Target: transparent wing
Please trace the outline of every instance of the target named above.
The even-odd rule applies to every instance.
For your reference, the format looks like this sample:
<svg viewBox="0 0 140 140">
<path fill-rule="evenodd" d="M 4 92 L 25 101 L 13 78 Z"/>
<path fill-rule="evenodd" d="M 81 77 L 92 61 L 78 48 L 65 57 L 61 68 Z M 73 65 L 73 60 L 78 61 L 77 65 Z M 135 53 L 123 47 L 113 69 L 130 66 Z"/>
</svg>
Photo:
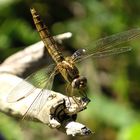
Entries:
<svg viewBox="0 0 140 140">
<path fill-rule="evenodd" d="M 35 115 L 37 115 L 45 104 L 46 104 L 47 101 L 49 96 L 50 96 L 51 92 L 51 90 L 50 90 L 52 87 L 55 74 L 57 74 L 57 69 L 54 69 L 50 76 L 49 77 L 46 81 L 42 88 L 41 90 L 41 88 L 37 89 L 38 91 L 38 93 L 34 99 L 33 102 L 32 101 L 30 105 L 24 114 L 22 119 L 23 119 L 28 115 L 26 114 L 31 114 L 33 113 L 31 112 L 35 112 L 33 114 Z"/>
<path fill-rule="evenodd" d="M 115 48 L 110 48 L 106 50 L 100 51 L 102 52 L 98 51 L 90 54 L 91 53 L 88 53 L 84 48 L 83 51 L 85 51 L 78 56 L 74 58 L 72 54 L 72 57 L 73 61 L 78 62 L 79 62 L 90 57 L 95 58 L 100 58 L 109 56 L 114 55 L 120 54 L 126 52 L 130 51 L 133 49 L 130 47 L 119 47 Z M 79 51 L 81 52 L 81 50 L 77 50 L 75 53 L 77 53 Z"/>
<path fill-rule="evenodd" d="M 77 50 L 72 56 L 72 59 L 75 61 L 80 61 L 91 56 L 95 57 L 99 57 L 108 56 L 121 53 L 126 52 L 131 50 L 130 47 L 117 47 L 117 45 L 122 44 L 122 43 L 130 41 L 140 37 L 140 28 L 136 28 L 138 29 L 134 29 L 123 32 L 116 34 L 103 38 L 100 39 L 95 42 L 91 43 L 92 47 L 94 48 L 90 50 L 81 49 Z"/>
<path fill-rule="evenodd" d="M 25 98 L 32 93 L 33 93 L 34 90 L 38 88 L 47 88 L 51 89 L 53 82 L 53 78 L 51 77 L 54 77 L 56 73 L 52 73 L 54 70 L 56 65 L 54 64 L 52 64 L 47 67 L 45 67 L 34 73 L 29 76 L 25 79 L 23 80 L 14 88 L 13 89 L 9 94 L 7 98 L 7 100 L 9 103 L 16 102 L 20 100 Z M 28 84 L 31 83 L 33 84 Z"/>
<path fill-rule="evenodd" d="M 93 52 L 98 50 L 102 51 L 101 50 L 109 49 L 108 48 L 116 46 L 125 42 L 127 42 L 135 39 L 140 37 L 140 28 L 135 28 L 137 29 L 133 29 L 119 33 L 109 36 L 108 36 L 104 38 L 102 38 L 93 43 L 94 45 L 92 46 L 96 48 L 95 49 Z"/>
</svg>

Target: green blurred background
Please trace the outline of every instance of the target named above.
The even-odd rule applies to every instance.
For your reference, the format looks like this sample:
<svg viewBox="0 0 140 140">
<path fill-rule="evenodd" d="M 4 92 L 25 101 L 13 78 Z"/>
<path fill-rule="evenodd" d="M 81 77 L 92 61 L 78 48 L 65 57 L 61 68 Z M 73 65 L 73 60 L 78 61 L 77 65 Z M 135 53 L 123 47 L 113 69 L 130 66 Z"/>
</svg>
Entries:
<svg viewBox="0 0 140 140">
<path fill-rule="evenodd" d="M 41 124 L 28 122 L 19 122 L 1 113 L 0 114 L 0 137 L 6 140 L 72 140 L 81 140 L 85 139 L 90 140 L 140 140 L 140 72 L 140 41 L 139 39 L 130 43 L 133 49 L 131 52 L 116 56 L 99 59 L 90 59 L 83 61 L 79 68 L 88 78 L 89 84 L 89 91 L 88 96 L 90 97 L 91 101 L 87 109 L 79 114 L 78 121 L 84 124 L 94 131 L 93 135 L 86 137 L 70 137 L 56 130 L 53 130 L 46 126 Z M 69 31 L 73 33 L 73 37 L 69 40 L 65 42 L 67 49 L 70 52 L 79 48 L 92 47 L 92 42 L 99 38 L 130 29 L 140 27 L 140 1 L 136 0 L 68 0 L 33 0 L 35 1 L 27 0 L 0 0 L 0 59 L 1 63 L 9 56 L 17 51 L 22 49 L 40 40 L 39 36 L 35 29 L 29 9 L 31 7 L 35 7 L 47 24 L 52 34 L 55 35 Z"/>
</svg>

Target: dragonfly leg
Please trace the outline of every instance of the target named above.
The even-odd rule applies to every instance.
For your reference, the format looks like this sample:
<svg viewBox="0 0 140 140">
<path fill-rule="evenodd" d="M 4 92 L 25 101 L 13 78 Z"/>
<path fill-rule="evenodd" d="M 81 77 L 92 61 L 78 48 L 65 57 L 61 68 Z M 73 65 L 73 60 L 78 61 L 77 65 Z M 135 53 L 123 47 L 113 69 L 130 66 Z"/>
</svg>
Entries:
<svg viewBox="0 0 140 140">
<path fill-rule="evenodd" d="M 79 106 L 79 103 L 77 102 L 75 97 L 73 96 L 74 90 L 71 86 L 71 84 L 67 84 L 66 91 L 66 92 L 68 96 L 69 104 L 71 105 L 70 97 L 72 97 L 72 98 L 77 105 Z"/>
<path fill-rule="evenodd" d="M 76 99 L 76 96 L 74 96 L 76 93 L 77 91 L 77 95 L 79 93 L 80 94 L 79 97 L 81 97 L 81 96 L 85 98 L 86 99 L 88 99 L 86 92 L 86 90 L 79 90 L 79 91 L 74 89 L 74 88 L 71 87 L 71 84 L 67 84 L 66 88 L 66 92 L 68 96 L 68 100 L 71 107 L 72 102 L 71 104 L 70 97 L 72 97 L 73 101 L 78 105 L 76 106 L 81 107 L 81 103 L 77 101 L 79 100 Z M 74 94 L 74 92 L 75 92 L 75 93 Z"/>
<path fill-rule="evenodd" d="M 75 96 L 72 96 L 72 98 L 74 101 L 78 106 L 79 107 L 80 107 L 80 103 L 78 103 Z"/>
<path fill-rule="evenodd" d="M 87 95 L 86 90 L 79 90 L 80 95 L 81 95 L 86 98 L 88 98 Z"/>
<path fill-rule="evenodd" d="M 68 95 L 68 99 L 70 106 L 71 104 L 69 96 L 70 98 L 72 93 L 71 85 L 69 84 L 67 84 L 66 89 L 66 94 Z"/>
</svg>

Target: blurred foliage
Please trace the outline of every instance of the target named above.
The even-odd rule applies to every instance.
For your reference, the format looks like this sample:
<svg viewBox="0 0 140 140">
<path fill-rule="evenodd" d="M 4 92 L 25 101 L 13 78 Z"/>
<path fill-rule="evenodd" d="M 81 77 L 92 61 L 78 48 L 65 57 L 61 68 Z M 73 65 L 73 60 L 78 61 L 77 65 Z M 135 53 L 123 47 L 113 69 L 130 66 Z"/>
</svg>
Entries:
<svg viewBox="0 0 140 140">
<path fill-rule="evenodd" d="M 18 124 L 13 120 L 12 122 L 10 118 L 3 114 L 0 114 L 0 119 L 1 117 L 0 122 L 0 133 L 6 138 L 4 139 L 11 140 L 13 139 L 14 140 L 23 140 L 23 138 L 21 130 L 19 124 Z"/>
<path fill-rule="evenodd" d="M 81 63 L 88 68 L 83 70 L 87 75 L 89 83 L 89 95 L 91 99 L 91 102 L 86 110 L 80 113 L 78 120 L 84 123 L 95 132 L 93 135 L 85 138 L 80 138 L 76 137 L 74 138 L 66 136 L 58 131 L 52 130 L 46 126 L 36 123 L 27 123 L 23 122 L 21 126 L 19 122 L 14 120 L 1 113 L 0 116 L 0 134 L 7 140 L 20 140 L 25 139 L 36 140 L 40 139 L 44 140 L 47 139 L 51 140 L 68 139 L 75 139 L 113 140 L 140 140 L 140 64 L 140 46 L 139 48 L 140 40 L 132 41 L 129 45 L 133 46 L 133 51 L 129 53 L 117 56 L 101 59 L 97 59 L 93 62 L 91 59 Z M 79 48 L 92 47 L 93 40 L 126 30 L 138 27 L 140 26 L 140 20 L 139 16 L 140 10 L 140 1 L 136 0 L 92 0 L 50 0 L 46 1 L 40 0 L 33 1 L 29 0 L 0 0 L 0 51 L 1 53 L 0 58 L 1 62 L 15 52 L 35 42 L 40 40 L 38 34 L 35 29 L 29 9 L 31 7 L 35 7 L 48 25 L 53 35 L 69 31 L 73 33 L 73 38 L 65 42 L 66 46 L 65 49 L 67 49 L 71 52 Z M 82 65 L 81 70 L 82 72 Z"/>
</svg>

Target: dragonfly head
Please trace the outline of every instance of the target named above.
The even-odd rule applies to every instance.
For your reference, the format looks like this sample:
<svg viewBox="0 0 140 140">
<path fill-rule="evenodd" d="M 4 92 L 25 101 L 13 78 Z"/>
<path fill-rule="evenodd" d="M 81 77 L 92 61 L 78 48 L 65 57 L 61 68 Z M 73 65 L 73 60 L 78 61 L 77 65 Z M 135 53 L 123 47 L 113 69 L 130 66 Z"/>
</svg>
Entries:
<svg viewBox="0 0 140 140">
<path fill-rule="evenodd" d="M 75 78 L 72 82 L 72 87 L 75 88 L 80 89 L 84 89 L 85 88 L 87 84 L 87 80 L 86 77 L 80 76 L 82 77 Z"/>
</svg>

